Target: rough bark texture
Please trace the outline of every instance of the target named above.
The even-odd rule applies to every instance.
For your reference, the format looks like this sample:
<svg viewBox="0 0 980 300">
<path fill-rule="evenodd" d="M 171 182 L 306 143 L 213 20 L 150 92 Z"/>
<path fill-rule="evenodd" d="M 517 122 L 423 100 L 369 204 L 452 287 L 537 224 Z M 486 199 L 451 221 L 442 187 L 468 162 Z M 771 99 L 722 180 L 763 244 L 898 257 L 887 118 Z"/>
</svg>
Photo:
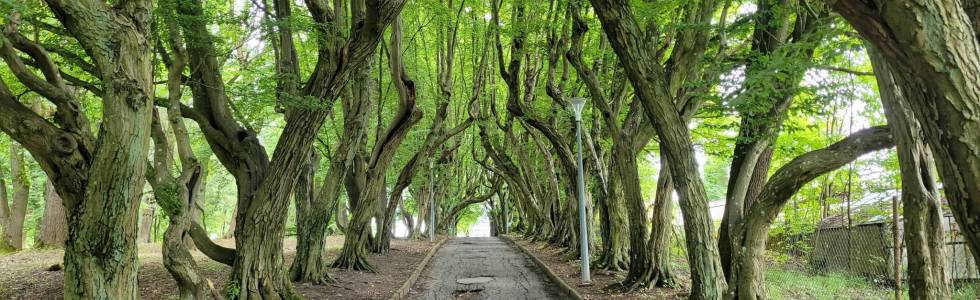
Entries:
<svg viewBox="0 0 980 300">
<path fill-rule="evenodd" d="M 416 89 L 415 84 L 404 71 L 404 64 L 401 57 L 401 43 L 402 35 L 400 18 L 395 16 L 391 35 L 390 56 L 389 60 L 392 79 L 398 93 L 399 104 L 398 109 L 390 125 L 375 143 L 370 158 L 367 162 L 367 178 L 358 200 L 353 209 L 353 215 L 350 222 L 341 254 L 334 263 L 334 267 L 361 270 L 369 270 L 373 269 L 367 261 L 367 241 L 370 234 L 369 222 L 375 215 L 377 202 L 384 191 L 384 185 L 385 173 L 396 151 L 411 127 L 415 125 L 421 118 L 422 112 L 416 108 Z"/>
<path fill-rule="evenodd" d="M 674 233 L 673 216 L 674 218 L 672 196 L 674 192 L 674 187 L 669 168 L 662 163 L 659 173 L 652 217 L 652 229 L 647 246 L 652 253 L 650 274 L 651 280 L 649 284 L 661 287 L 672 287 L 676 285 L 675 281 L 670 269 L 671 263 L 671 241 Z M 665 155 L 661 153 L 661 161 L 665 161 Z"/>
<path fill-rule="evenodd" d="M 42 47 L 9 28 L 0 42 L 0 54 L 20 82 L 58 107 L 52 124 L 16 101 L 5 84 L 0 85 L 0 128 L 28 150 L 51 179 L 67 210 L 69 231 L 65 249 L 65 297 L 69 299 L 134 299 L 138 297 L 136 286 L 136 218 L 149 144 L 150 110 L 152 95 L 152 78 L 149 42 L 151 1 L 124 1 L 111 6 L 101 1 L 72 1 L 50 0 L 45 3 L 70 35 L 74 37 L 89 57 L 101 82 L 100 93 L 103 114 L 98 144 L 91 132 L 80 105 L 62 79 L 57 67 Z M 28 70 L 15 52 L 15 48 L 35 60 L 44 78 Z"/>
<path fill-rule="evenodd" d="M 42 218 L 39 224 L 33 247 L 38 249 L 43 248 L 63 248 L 67 237 L 67 218 L 62 200 L 51 181 L 47 180 L 45 184 L 44 199 L 44 210 Z"/>
<path fill-rule="evenodd" d="M 454 136 L 466 130 L 472 124 L 473 118 L 469 118 L 453 128 L 446 131 L 446 123 L 452 98 L 454 94 L 453 76 L 457 38 L 457 29 L 461 14 L 466 3 L 462 1 L 457 9 L 455 20 L 447 20 L 445 26 L 445 43 L 440 42 L 437 51 L 439 53 L 437 62 L 438 76 L 437 82 L 439 86 L 440 96 L 437 101 L 437 105 L 429 131 L 420 147 L 401 170 L 389 197 L 389 203 L 385 211 L 377 243 L 372 251 L 376 253 L 387 253 L 390 247 L 390 241 L 393 235 L 394 214 L 397 206 L 404 202 L 403 193 L 410 184 L 419 167 L 425 163 L 425 157 L 431 157 L 439 146 Z M 482 90 L 483 79 L 486 66 L 484 58 L 480 58 L 480 65 L 474 75 L 473 96 L 467 106 L 471 106 Z M 415 231 L 413 225 L 409 222 L 410 236 L 414 236 Z M 449 9 L 453 9 L 453 1 L 447 3 Z M 410 217 L 402 209 L 403 215 Z"/>
<path fill-rule="evenodd" d="M 338 96 L 355 70 L 362 69 L 373 55 L 383 32 L 403 7 L 405 1 L 353 1 L 351 9 L 363 15 L 363 19 L 350 23 L 352 30 L 347 41 L 340 38 L 338 16 L 326 1 L 310 0 L 305 3 L 315 23 L 315 39 L 319 50 L 316 64 L 310 76 L 301 87 L 295 79 L 298 75 L 291 31 L 290 1 L 275 1 L 278 52 L 277 61 L 278 96 L 288 99 L 316 99 L 311 103 L 280 102 L 285 104 L 286 125 L 270 160 L 251 129 L 244 128 L 232 117 L 217 63 L 215 48 L 204 22 L 180 22 L 186 36 L 191 68 L 190 83 L 194 97 L 194 108 L 181 107 L 182 114 L 198 123 L 219 159 L 236 178 L 239 194 L 236 227 L 236 255 L 227 292 L 232 299 L 278 299 L 294 297 L 283 263 L 281 244 L 290 195 L 304 161 L 312 150 L 312 142 Z M 179 1 L 177 11 L 190 17 L 199 17 L 204 14 L 200 1 Z"/>
<path fill-rule="evenodd" d="M 620 0 L 592 0 L 591 2 L 607 36 L 622 64 L 647 117 L 653 124 L 661 143 L 661 149 L 666 152 L 668 166 L 680 197 L 680 202 L 687 240 L 688 256 L 692 276 L 691 299 L 719 299 L 726 288 L 713 232 L 704 187 L 699 174 L 694 156 L 694 149 L 687 126 L 674 101 L 674 97 L 669 88 L 664 71 L 646 49 L 643 36 L 628 2 Z M 706 9 L 701 12 L 712 12 L 714 9 Z"/>
<path fill-rule="evenodd" d="M 296 255 L 290 268 L 290 279 L 295 282 L 308 282 L 314 284 L 325 284 L 333 281 L 328 273 L 329 263 L 324 256 L 326 248 L 326 229 L 329 221 L 329 217 L 324 216 L 325 212 L 319 212 L 326 209 L 316 206 L 316 189 L 314 183 L 314 178 L 319 162 L 319 156 L 314 152 L 307 161 L 298 178 L 294 193 L 294 197 L 296 212 L 296 226 L 297 234 Z"/>
<path fill-rule="evenodd" d="M 766 294 L 763 288 L 763 273 L 765 244 L 768 238 L 768 230 L 774 220 L 790 197 L 806 184 L 817 177 L 847 164 L 866 153 L 887 148 L 895 145 L 888 127 L 881 126 L 858 131 L 844 139 L 825 148 L 812 151 L 797 157 L 776 171 L 764 187 L 762 192 L 746 216 L 745 221 L 737 229 L 738 234 L 733 241 L 734 247 L 732 270 L 733 277 L 726 298 L 749 299 L 764 299 Z"/>
<path fill-rule="evenodd" d="M 572 8 L 573 23 L 571 35 L 572 44 L 565 56 L 585 83 L 595 105 L 600 111 L 606 133 L 613 140 L 613 148 L 610 161 L 613 169 L 607 182 L 607 200 L 600 204 L 604 222 L 601 227 L 603 231 L 603 248 L 597 263 L 600 267 L 612 270 L 622 270 L 629 260 L 630 266 L 625 285 L 632 286 L 639 282 L 644 285 L 637 272 L 645 273 L 648 268 L 636 265 L 648 265 L 649 261 L 646 255 L 637 253 L 627 259 L 627 253 L 646 252 L 645 246 L 636 248 L 640 240 L 646 239 L 645 219 L 642 223 L 636 221 L 645 217 L 644 213 L 627 214 L 628 208 L 633 209 L 636 201 L 640 201 L 642 207 L 642 198 L 628 198 L 627 196 L 638 196 L 639 186 L 623 187 L 627 184 L 638 184 L 638 180 L 623 180 L 624 176 L 635 176 L 635 172 L 630 173 L 629 166 L 623 166 L 622 163 L 636 163 L 635 154 L 631 146 L 633 136 L 618 124 L 620 102 L 625 94 L 625 85 L 614 91 L 615 95 L 611 95 L 612 105 L 608 104 L 600 83 L 593 70 L 586 65 L 582 57 L 583 39 L 588 27 L 582 19 L 578 8 Z M 642 231 L 632 232 L 634 223 L 642 226 Z M 620 159 L 624 155 L 629 159 Z M 632 192 L 626 193 L 626 188 Z"/>
<path fill-rule="evenodd" d="M 887 62 L 874 49 L 869 51 L 879 89 L 879 93 L 891 131 L 895 139 L 901 174 L 902 185 L 901 194 L 903 206 L 905 248 L 908 256 L 908 269 L 909 297 L 913 299 L 948 299 L 950 295 L 950 280 L 946 273 L 947 263 L 942 215 L 942 208 L 938 195 L 931 153 L 926 144 L 921 127 L 911 111 L 908 103 L 895 81 Z"/>
<path fill-rule="evenodd" d="M 190 193 L 190 188 L 200 182 L 200 169 L 192 167 L 177 178 L 157 178 L 154 189 L 158 197 L 160 205 L 168 216 L 169 221 L 168 228 L 164 231 L 162 253 L 164 266 L 177 282 L 179 299 L 204 299 L 208 292 L 207 286 L 203 276 L 198 272 L 196 262 L 190 253 L 185 238 L 186 233 L 191 223 L 194 202 L 198 200 Z"/>
<path fill-rule="evenodd" d="M 976 116 L 980 108 L 980 83 L 972 79 L 980 77 L 980 48 L 970 21 L 961 1 L 947 0 L 922 2 L 909 0 L 882 2 L 864 0 L 860 1 L 830 1 L 830 6 L 848 21 L 881 55 L 888 64 L 915 117 L 921 124 L 925 139 L 932 151 L 943 182 L 943 189 L 958 225 L 976 260 L 980 260 L 980 185 L 976 184 L 980 179 L 980 119 Z"/>
</svg>

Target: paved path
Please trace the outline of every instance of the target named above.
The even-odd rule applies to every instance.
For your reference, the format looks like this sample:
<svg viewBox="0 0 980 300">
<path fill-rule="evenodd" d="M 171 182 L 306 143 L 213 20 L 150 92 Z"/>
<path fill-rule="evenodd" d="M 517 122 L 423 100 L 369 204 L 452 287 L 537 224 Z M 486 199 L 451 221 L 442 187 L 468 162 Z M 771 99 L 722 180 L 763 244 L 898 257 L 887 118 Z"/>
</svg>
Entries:
<svg viewBox="0 0 980 300">
<path fill-rule="evenodd" d="M 422 300 L 445 299 L 569 299 L 563 293 L 535 264 L 518 249 L 498 238 L 456 238 L 446 242 L 431 261 L 408 298 Z"/>
</svg>

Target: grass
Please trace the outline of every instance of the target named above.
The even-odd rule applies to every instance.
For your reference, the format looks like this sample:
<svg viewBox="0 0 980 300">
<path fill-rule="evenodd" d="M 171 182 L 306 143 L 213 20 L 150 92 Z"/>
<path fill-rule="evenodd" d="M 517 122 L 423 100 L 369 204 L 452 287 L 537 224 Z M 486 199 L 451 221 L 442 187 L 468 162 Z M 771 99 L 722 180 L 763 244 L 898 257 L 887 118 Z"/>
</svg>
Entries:
<svg viewBox="0 0 980 300">
<path fill-rule="evenodd" d="M 765 282 L 768 297 L 773 299 L 893 299 L 893 290 L 887 287 L 874 284 L 861 277 L 844 274 L 828 274 L 824 275 L 803 273 L 797 271 L 775 270 L 767 270 Z"/>
<path fill-rule="evenodd" d="M 767 270 L 765 283 L 768 298 L 775 299 L 894 299 L 894 288 L 874 283 L 862 277 L 840 273 L 824 274 L 811 274 L 797 271 L 781 270 Z M 954 292 L 951 298 L 955 300 L 978 299 L 980 288 L 976 283 L 960 285 Z M 905 286 L 902 295 L 903 299 L 908 299 L 907 286 Z"/>
</svg>

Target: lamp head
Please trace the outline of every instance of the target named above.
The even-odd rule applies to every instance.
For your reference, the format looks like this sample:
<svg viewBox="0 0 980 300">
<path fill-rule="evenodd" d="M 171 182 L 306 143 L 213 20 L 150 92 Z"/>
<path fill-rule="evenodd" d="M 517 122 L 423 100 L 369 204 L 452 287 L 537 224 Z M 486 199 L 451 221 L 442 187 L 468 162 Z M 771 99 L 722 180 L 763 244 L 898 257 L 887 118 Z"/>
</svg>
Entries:
<svg viewBox="0 0 980 300">
<path fill-rule="evenodd" d="M 581 121 L 581 114 L 587 99 L 583 97 L 577 97 L 570 99 L 570 101 L 573 111 L 574 112 L 576 121 Z"/>
</svg>

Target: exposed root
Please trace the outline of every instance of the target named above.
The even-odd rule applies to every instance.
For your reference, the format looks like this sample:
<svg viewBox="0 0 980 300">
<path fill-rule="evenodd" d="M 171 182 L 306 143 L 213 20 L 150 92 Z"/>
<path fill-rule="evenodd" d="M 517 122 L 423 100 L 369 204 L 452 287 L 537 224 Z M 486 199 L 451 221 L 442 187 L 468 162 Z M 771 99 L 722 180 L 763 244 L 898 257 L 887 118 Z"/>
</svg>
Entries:
<svg viewBox="0 0 980 300">
<path fill-rule="evenodd" d="M 341 256 L 336 259 L 332 265 L 332 267 L 340 269 L 355 270 L 370 272 L 376 272 L 373 266 L 368 262 L 366 258 L 360 256 L 350 252 L 344 251 Z"/>
</svg>

